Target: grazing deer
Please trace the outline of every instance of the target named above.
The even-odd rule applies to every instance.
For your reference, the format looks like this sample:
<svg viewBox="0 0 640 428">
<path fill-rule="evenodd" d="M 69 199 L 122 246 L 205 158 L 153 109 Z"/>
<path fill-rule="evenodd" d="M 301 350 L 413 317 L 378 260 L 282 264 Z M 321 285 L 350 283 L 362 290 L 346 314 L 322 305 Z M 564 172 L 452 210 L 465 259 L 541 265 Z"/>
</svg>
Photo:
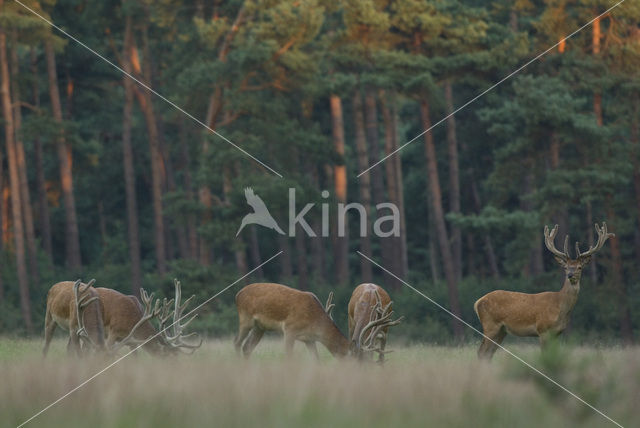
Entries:
<svg viewBox="0 0 640 428">
<path fill-rule="evenodd" d="M 285 349 L 288 356 L 292 354 L 293 347 L 296 340 L 304 342 L 308 349 L 317 357 L 316 341 L 321 342 L 335 357 L 343 357 L 350 353 L 350 341 L 341 333 L 331 318 L 331 311 L 334 306 L 331 302 L 331 294 L 324 308 L 314 293 L 297 290 L 283 285 L 272 283 L 255 283 L 246 286 L 236 294 L 236 303 L 239 321 L 239 330 L 234 342 L 236 350 L 239 354 L 241 349 L 244 356 L 248 358 L 262 337 L 265 331 L 274 330 L 284 333 Z"/>
<path fill-rule="evenodd" d="M 566 328 L 570 314 L 577 300 L 583 267 L 589 263 L 593 254 L 601 248 L 609 237 L 614 237 L 614 233 L 608 233 L 606 223 L 601 226 L 595 225 L 598 238 L 598 242 L 585 253 L 581 253 L 577 241 L 575 246 L 577 255 L 576 259 L 571 259 L 568 250 L 568 235 L 565 240 L 563 253 L 556 249 L 554 242 L 558 227 L 556 224 L 551 233 L 546 225 L 544 231 L 545 245 L 554 256 L 556 261 L 564 268 L 566 276 L 564 284 L 560 291 L 531 294 L 498 290 L 488 293 L 475 302 L 474 309 L 483 327 L 484 337 L 478 351 L 479 358 L 491 359 L 497 347 L 508 333 L 518 336 L 538 336 L 543 347 L 547 339 L 559 335 Z"/>
<path fill-rule="evenodd" d="M 96 290 L 102 302 L 104 326 L 107 333 L 106 345 L 109 352 L 114 353 L 126 345 L 132 350 L 144 342 L 143 348 L 151 354 L 172 353 L 178 350 L 186 349 L 192 352 L 203 344 L 201 339 L 198 343 L 185 343 L 186 338 L 198 336 L 194 333 L 187 335 L 182 334 L 183 328 L 193 320 L 196 315 L 184 322 L 179 321 L 185 309 L 194 297 L 193 295 L 181 305 L 181 283 L 174 279 L 175 299 L 159 301 L 154 299 L 153 293 L 149 295 L 145 290 L 141 289 L 142 304 L 136 296 L 126 295 L 112 289 L 99 287 Z M 154 318 L 159 320 L 159 331 L 155 328 L 151 322 Z M 171 310 L 172 303 L 175 308 Z M 170 328 L 165 329 L 168 324 Z"/>
<path fill-rule="evenodd" d="M 402 317 L 394 321 L 390 320 L 393 314 L 391 299 L 385 290 L 374 284 L 367 283 L 358 285 L 353 292 L 348 307 L 348 315 L 349 337 L 356 355 L 361 359 L 368 352 L 374 351 L 379 353 L 378 363 L 383 363 L 387 338 L 388 327 L 401 323 Z"/>
<path fill-rule="evenodd" d="M 103 309 L 96 290 L 92 286 L 95 280 L 91 280 L 87 285 L 78 280 L 74 282 L 65 281 L 54 284 L 48 292 L 45 319 L 45 343 L 42 355 L 46 356 L 55 330 L 58 325 L 69 332 L 69 338 L 67 349 L 69 354 L 76 352 L 79 357 L 82 353 L 83 347 L 81 342 L 94 345 L 97 350 L 104 350 L 105 344 L 103 322 Z"/>
</svg>

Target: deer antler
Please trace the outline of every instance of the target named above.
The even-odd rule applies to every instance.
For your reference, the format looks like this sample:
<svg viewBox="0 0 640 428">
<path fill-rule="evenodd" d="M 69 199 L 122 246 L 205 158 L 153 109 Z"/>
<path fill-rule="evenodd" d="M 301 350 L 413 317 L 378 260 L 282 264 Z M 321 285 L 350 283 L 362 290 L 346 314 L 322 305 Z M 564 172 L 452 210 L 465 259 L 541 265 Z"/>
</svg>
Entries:
<svg viewBox="0 0 640 428">
<path fill-rule="evenodd" d="M 333 320 L 332 313 L 333 310 L 335 306 L 336 305 L 332 303 L 334 295 L 333 291 L 331 291 L 327 299 L 325 306 L 325 311 L 329 317 L 329 318 Z"/>
<path fill-rule="evenodd" d="M 203 340 L 197 333 L 193 333 L 186 335 L 182 334 L 183 329 L 199 314 L 195 314 L 182 324 L 182 314 L 191 301 L 196 295 L 192 295 L 181 305 L 181 282 L 174 278 L 175 298 L 168 301 L 164 299 L 161 309 L 159 313 L 160 329 L 161 334 L 166 345 L 171 348 L 181 350 L 184 348 L 190 350 L 182 352 L 192 353 L 203 344 Z M 199 338 L 199 342 L 196 344 L 187 343 L 183 340 L 193 337 Z M 174 322 L 167 327 L 164 326 L 172 317 Z M 173 312 L 169 309 L 172 303 L 174 304 Z"/>
<path fill-rule="evenodd" d="M 559 251 L 555 246 L 554 240 L 558 230 L 558 225 L 556 224 L 550 233 L 547 225 L 545 225 L 544 230 L 545 245 L 550 252 L 562 260 L 566 262 L 570 257 L 568 251 L 568 242 L 569 238 L 568 234 L 565 238 L 564 247 L 564 252 Z"/>
<path fill-rule="evenodd" d="M 401 317 L 395 320 L 391 319 L 394 313 L 392 309 L 391 310 L 393 302 L 389 302 L 383 309 L 378 293 L 376 293 L 377 301 L 372 310 L 369 323 L 362 329 L 358 338 L 358 342 L 359 348 L 363 351 L 367 351 L 377 352 L 380 354 L 391 352 L 382 350 L 380 346 L 376 346 L 376 340 L 381 335 L 383 339 L 386 335 L 385 328 L 399 324 L 405 317 Z M 368 330 L 371 332 L 367 335 Z"/>
<path fill-rule="evenodd" d="M 126 345 L 139 344 L 144 342 L 149 338 L 140 339 L 136 339 L 134 335 L 138 328 L 148 321 L 152 318 L 158 316 L 161 312 L 160 301 L 156 300 L 154 305 L 154 293 L 149 294 L 143 289 L 141 289 L 141 300 L 144 307 L 144 311 L 142 316 L 129 332 L 129 333 L 125 338 L 120 341 L 115 343 L 110 349 L 110 352 L 114 353 Z"/>
<path fill-rule="evenodd" d="M 585 253 L 581 253 L 579 248 L 579 244 L 580 243 L 576 242 L 576 246 L 577 258 L 580 259 L 585 258 L 590 256 L 596 252 L 601 249 L 604 244 L 609 237 L 615 237 L 615 233 L 608 233 L 606 222 L 603 222 L 602 227 L 595 223 L 595 228 L 598 235 L 598 240 L 595 245 L 589 248 Z"/>
<path fill-rule="evenodd" d="M 80 340 L 86 342 L 95 348 L 95 345 L 88 334 L 84 325 L 84 312 L 88 305 L 100 298 L 96 296 L 92 297 L 86 291 L 95 283 L 95 279 L 93 279 L 86 284 L 83 284 L 80 278 L 73 284 L 73 291 L 75 303 L 77 320 L 77 328 L 76 333 Z"/>
</svg>

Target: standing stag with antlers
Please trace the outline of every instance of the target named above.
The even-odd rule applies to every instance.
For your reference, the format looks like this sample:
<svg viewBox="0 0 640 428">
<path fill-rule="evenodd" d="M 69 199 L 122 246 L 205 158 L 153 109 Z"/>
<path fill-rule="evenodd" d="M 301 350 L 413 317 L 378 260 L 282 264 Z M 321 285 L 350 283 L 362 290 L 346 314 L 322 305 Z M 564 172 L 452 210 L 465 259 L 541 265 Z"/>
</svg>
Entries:
<svg viewBox="0 0 640 428">
<path fill-rule="evenodd" d="M 546 292 L 531 294 L 499 290 L 488 293 L 475 302 L 474 309 L 483 327 L 484 337 L 478 351 L 479 358 L 491 359 L 497 348 L 508 333 L 518 336 L 538 336 L 542 347 L 548 338 L 556 336 L 563 332 L 567 325 L 571 311 L 576 303 L 580 287 L 580 281 L 583 268 L 589 263 L 593 254 L 602 248 L 607 239 L 616 235 L 608 233 L 606 223 L 601 226 L 595 225 L 598 238 L 597 243 L 584 253 L 580 252 L 578 241 L 575 245 L 576 259 L 571 259 L 568 249 L 569 236 L 565 238 L 563 252 L 556 249 L 554 241 L 558 228 L 558 224 L 550 231 L 546 225 L 544 231 L 545 245 L 566 273 L 563 288 L 557 292 Z"/>
</svg>

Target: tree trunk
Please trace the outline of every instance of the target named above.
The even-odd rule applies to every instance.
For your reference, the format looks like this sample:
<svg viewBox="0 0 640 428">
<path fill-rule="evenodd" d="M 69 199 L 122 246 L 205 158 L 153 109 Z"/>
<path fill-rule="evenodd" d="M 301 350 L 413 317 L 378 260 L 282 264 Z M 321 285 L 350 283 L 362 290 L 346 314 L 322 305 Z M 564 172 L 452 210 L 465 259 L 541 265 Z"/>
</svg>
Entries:
<svg viewBox="0 0 640 428">
<path fill-rule="evenodd" d="M 248 272 L 248 267 L 244 242 L 241 235 L 235 238 L 236 244 L 233 250 L 237 268 L 239 272 L 243 274 Z M 229 206 L 230 203 L 230 196 L 232 189 L 232 165 L 226 165 L 223 169 L 223 183 L 224 203 Z"/>
<path fill-rule="evenodd" d="M 296 228 L 295 244 L 297 261 L 298 288 L 304 290 L 308 289 L 308 276 L 307 257 L 307 253 L 305 239 L 305 235 L 303 228 L 299 225 L 297 225 Z"/>
<path fill-rule="evenodd" d="M 619 238 L 614 238 L 609 241 L 610 242 L 612 265 L 612 286 L 614 294 L 618 304 L 618 316 L 621 336 L 625 344 L 632 344 L 634 339 L 633 334 L 631 317 L 629 303 L 629 297 L 624 284 L 624 275 L 622 263 L 622 258 L 619 243 Z M 615 214 L 611 207 L 612 202 L 608 199 L 607 215 L 607 219 L 610 224 L 616 224 Z"/>
<path fill-rule="evenodd" d="M 37 257 L 37 249 L 31 200 L 27 172 L 26 156 L 21 136 L 22 117 L 21 114 L 21 101 L 18 78 L 19 72 L 19 67 L 17 51 L 17 37 L 14 29 L 11 52 L 11 64 L 12 96 L 14 111 L 14 118 L 15 143 L 20 186 L 21 208 L 24 224 L 31 280 L 37 284 L 39 280 Z"/>
<path fill-rule="evenodd" d="M 245 22 L 247 9 L 244 2 L 239 10 L 233 23 L 227 33 L 218 52 L 218 61 L 224 63 L 231 48 L 231 44 L 240 27 Z M 206 117 L 204 121 L 207 127 L 215 130 L 217 119 L 222 110 L 223 100 L 223 87 L 221 83 L 216 83 L 212 94 L 210 100 Z M 201 219 L 201 224 L 206 225 L 211 221 L 213 200 L 211 191 L 207 182 L 202 182 L 199 187 L 198 194 L 199 203 L 203 206 L 203 213 Z M 206 266 L 210 264 L 212 256 L 210 249 L 210 243 L 202 236 L 199 241 L 199 260 L 201 264 Z M 202 139 L 201 148 L 201 158 L 206 161 L 209 150 L 209 141 L 207 135 Z M 236 260 L 241 263 L 241 257 L 237 254 Z"/>
<path fill-rule="evenodd" d="M 453 260 L 449 244 L 449 240 L 444 215 L 442 203 L 441 189 L 438 174 L 436 152 L 431 131 L 424 133 L 428 178 L 428 186 L 430 192 L 439 247 L 444 268 L 445 276 L 448 288 L 449 304 L 451 312 L 459 317 L 461 314 L 457 284 Z M 431 125 L 428 102 L 424 98 L 420 104 L 422 124 L 423 129 L 429 129 Z M 459 341 L 463 335 L 463 325 L 458 321 L 453 318 L 452 325 L 454 335 Z"/>
<path fill-rule="evenodd" d="M 592 24 L 593 33 L 592 34 L 592 44 L 593 54 L 596 56 L 600 54 L 601 29 L 600 24 L 600 18 L 596 18 Z M 602 126 L 603 122 L 602 107 L 602 95 L 600 91 L 596 90 L 594 94 L 593 103 L 594 114 L 598 125 Z"/>
<path fill-rule="evenodd" d="M 586 209 L 587 223 L 589 232 L 587 236 L 588 236 L 588 241 L 587 243 L 590 249 L 594 246 L 594 239 L 593 228 L 592 228 L 594 224 L 593 220 L 593 216 L 592 203 L 588 200 L 586 203 Z M 594 256 L 589 264 L 589 276 L 592 282 L 592 284 L 596 284 L 598 281 L 597 266 L 596 261 Z"/>
<path fill-rule="evenodd" d="M 187 200 L 191 205 L 195 200 L 195 196 L 193 190 L 193 181 L 191 173 L 191 164 L 186 135 L 186 129 L 184 121 L 184 116 L 180 116 L 180 136 L 179 140 L 182 158 L 184 181 L 184 186 Z M 197 261 L 198 255 L 198 244 L 196 224 L 196 219 L 193 213 L 189 212 L 187 215 L 187 232 L 190 258 Z"/>
<path fill-rule="evenodd" d="M 264 277 L 263 270 L 261 266 L 262 262 L 259 245 L 258 237 L 256 227 L 252 226 L 250 228 L 250 253 L 253 266 L 258 268 L 255 272 L 256 275 L 261 281 Z"/>
<path fill-rule="evenodd" d="M 345 148 L 344 123 L 341 98 L 333 93 L 330 97 L 330 104 L 332 124 L 332 130 L 334 150 L 340 157 L 339 162 L 334 165 L 333 171 L 335 194 L 336 199 L 338 203 L 346 204 L 347 196 L 347 180 L 345 160 Z M 337 236 L 337 227 L 333 227 L 334 241 L 334 266 L 336 274 L 336 280 L 338 284 L 347 284 L 349 277 L 348 260 L 349 230 L 347 226 L 348 222 L 345 222 L 345 236 L 341 237 Z"/>
<path fill-rule="evenodd" d="M 317 236 L 310 238 L 311 263 L 313 274 L 318 282 L 325 282 L 325 274 L 324 249 L 323 242 L 325 238 L 322 233 L 321 217 L 316 215 L 312 217 L 311 223 L 311 227 Z M 320 180 L 317 167 L 310 162 L 307 162 L 306 167 L 308 171 L 311 171 L 311 177 L 314 188 L 320 191 Z"/>
<path fill-rule="evenodd" d="M 159 145 L 159 137 L 158 126 L 149 90 L 133 86 L 134 92 L 140 108 L 145 118 L 149 140 L 152 180 L 152 192 L 154 227 L 154 236 L 156 263 L 156 268 L 159 274 L 166 274 L 166 252 L 165 229 L 162 201 L 162 191 L 163 187 L 162 176 L 162 160 Z M 141 68 L 136 45 L 132 36 L 132 46 L 130 52 L 130 59 L 133 69 L 139 78 L 143 79 L 147 85 L 151 85 L 150 64 L 151 58 L 145 54 L 145 66 Z M 143 49 L 146 54 L 148 50 L 146 32 L 146 23 L 143 27 Z"/>
<path fill-rule="evenodd" d="M 633 162 L 633 177 L 637 211 L 636 218 L 636 222 L 640 222 L 640 117 L 640 103 L 636 95 L 634 103 L 634 113 L 631 119 L 630 128 L 631 126 L 631 140 L 632 148 L 631 150 Z M 636 243 L 636 258 L 640 266 L 640 238 L 639 234 Z M 636 231 L 640 230 L 640 225 L 636 225 Z"/>
<path fill-rule="evenodd" d="M 378 117 L 375 92 L 371 88 L 367 88 L 365 92 L 365 106 L 366 130 L 367 140 L 370 157 L 370 165 L 374 165 L 380 160 L 380 145 L 378 129 Z M 382 168 L 376 167 L 366 173 L 371 175 L 373 203 L 375 206 L 385 202 L 385 192 Z M 393 272 L 397 272 L 394 266 L 393 247 L 393 237 L 377 237 L 380 243 L 382 259 L 382 264 Z M 400 286 L 392 275 L 384 271 L 385 284 L 392 284 L 398 287 Z"/>
<path fill-rule="evenodd" d="M 69 268 L 75 273 L 79 273 L 81 266 L 81 260 L 78 225 L 74 192 L 73 187 L 73 177 L 71 161 L 72 157 L 71 147 L 67 144 L 65 136 L 64 129 L 59 129 L 56 144 L 57 153 L 60 166 L 60 176 L 65 212 L 66 263 Z M 57 79 L 57 75 L 55 57 L 51 34 L 45 41 L 45 49 L 47 60 L 47 68 L 52 109 L 54 119 L 57 124 L 62 128 L 63 124 L 63 116 Z"/>
<path fill-rule="evenodd" d="M 122 131 L 123 161 L 125 185 L 128 232 L 129 242 L 129 253 L 131 264 L 131 291 L 133 295 L 139 296 L 142 283 L 142 274 L 140 248 L 139 228 L 135 182 L 135 177 L 132 146 L 131 142 L 132 120 L 134 96 L 133 81 L 127 76 L 123 76 L 123 83 L 125 94 Z M 128 73 L 132 72 L 130 60 L 130 50 L 132 49 L 131 16 L 127 15 L 124 42 L 123 69 Z"/>
<path fill-rule="evenodd" d="M 36 173 L 36 178 L 40 226 L 40 233 L 42 241 L 42 246 L 48 256 L 50 261 L 53 261 L 52 233 L 51 232 L 50 217 L 46 189 L 46 182 L 44 173 L 43 154 L 42 144 L 39 138 L 35 136 L 34 141 L 34 153 Z M 30 52 L 31 62 L 31 72 L 33 83 L 33 102 L 35 107 L 39 110 L 40 104 L 40 97 L 38 81 L 38 72 L 36 51 L 32 48 Z"/>
<path fill-rule="evenodd" d="M 27 269 L 25 257 L 23 221 L 21 210 L 21 203 L 19 169 L 14 137 L 15 137 L 13 114 L 10 92 L 10 78 L 7 58 L 6 39 L 4 28 L 0 27 L 0 73 L 2 81 L 0 87 L 4 119 L 6 150 L 9 169 L 9 174 L 14 235 L 16 264 L 17 270 L 22 314 L 27 332 L 31 333 L 33 329 L 32 323 Z M 3 6 L 3 1 L 0 0 L 0 10 Z"/>
<path fill-rule="evenodd" d="M 492 241 L 490 235 L 484 232 L 483 237 L 484 248 L 490 272 L 493 278 L 497 280 L 500 280 L 500 275 L 497 262 L 497 258 L 494 251 Z M 482 205 L 480 197 L 474 177 L 472 169 L 469 174 L 471 181 L 471 191 L 475 212 L 480 213 L 482 209 Z"/>
<path fill-rule="evenodd" d="M 447 113 L 449 115 L 447 119 L 447 139 L 449 162 L 449 197 L 450 211 L 454 213 L 461 213 L 459 172 L 458 147 L 456 132 L 456 122 L 453 114 L 454 108 L 452 86 L 451 82 L 448 78 L 445 82 L 445 97 Z M 462 240 L 460 227 L 452 224 L 451 229 L 452 235 L 451 242 L 452 254 L 456 278 L 459 282 L 462 278 Z"/>
<path fill-rule="evenodd" d="M 400 278 L 406 278 L 408 274 L 408 258 L 407 241 L 404 196 L 404 191 L 402 161 L 402 157 L 399 152 L 392 157 L 395 164 L 396 181 L 398 204 L 400 215 L 400 245 L 399 249 L 400 255 Z M 391 104 L 391 123 L 392 127 L 393 151 L 399 150 L 398 133 L 398 115 L 395 97 L 393 96 Z"/>
<path fill-rule="evenodd" d="M 369 167 L 369 163 L 365 133 L 364 117 L 361 94 L 358 90 L 355 90 L 353 98 L 354 125 L 357 152 L 358 170 L 363 171 Z M 360 237 L 360 251 L 368 257 L 372 257 L 372 251 L 369 230 L 369 226 L 371 197 L 370 190 L 371 178 L 369 173 L 365 173 L 359 178 L 358 182 L 360 197 L 360 201 L 364 208 L 366 213 L 366 220 L 367 224 L 365 236 Z M 369 261 L 361 257 L 361 273 L 363 282 L 372 282 L 372 267 Z"/>
<path fill-rule="evenodd" d="M 278 243 L 279 247 L 282 252 L 281 261 L 281 276 L 283 280 L 289 280 L 293 275 L 292 261 L 290 252 L 289 247 L 288 238 L 287 236 L 278 234 Z"/>
<path fill-rule="evenodd" d="M 397 206 L 400 213 L 402 204 L 400 193 L 401 184 L 399 182 L 402 178 L 397 171 L 398 166 L 397 159 L 400 154 L 396 154 L 385 160 L 385 169 L 387 180 L 387 188 L 390 201 Z M 380 100 L 383 118 L 385 133 L 385 153 L 387 156 L 394 152 L 397 139 L 394 136 L 395 130 L 393 122 L 391 109 L 387 105 L 386 95 L 384 91 L 380 91 Z M 401 278 L 406 278 L 406 273 L 403 268 L 402 240 L 403 236 L 386 238 L 391 241 L 392 261 L 389 269 Z M 392 278 L 390 284 L 395 288 L 400 288 L 403 284 L 394 278 Z"/>
</svg>

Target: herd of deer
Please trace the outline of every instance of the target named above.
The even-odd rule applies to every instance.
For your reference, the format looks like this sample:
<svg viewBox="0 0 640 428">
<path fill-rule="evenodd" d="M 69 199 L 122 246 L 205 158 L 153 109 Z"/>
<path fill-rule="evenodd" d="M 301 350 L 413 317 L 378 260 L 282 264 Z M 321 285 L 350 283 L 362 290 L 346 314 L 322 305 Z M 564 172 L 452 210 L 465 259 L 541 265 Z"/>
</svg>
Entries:
<svg viewBox="0 0 640 428">
<path fill-rule="evenodd" d="M 354 289 L 348 307 L 349 338 L 344 336 L 333 321 L 333 293 L 330 293 L 325 305 L 312 293 L 273 283 L 255 283 L 242 288 L 236 295 L 239 327 L 234 343 L 237 352 L 249 357 L 265 332 L 271 330 L 283 333 L 287 356 L 291 354 L 295 341 L 302 341 L 317 358 L 316 342 L 320 342 L 336 357 L 351 355 L 361 360 L 377 352 L 379 362 L 383 363 L 389 327 L 399 324 L 403 317 L 393 320 L 393 303 L 386 291 L 376 284 L 361 284 Z M 140 346 L 154 354 L 174 353 L 178 351 L 192 352 L 203 343 L 196 333 L 184 335 L 183 330 L 197 315 L 190 316 L 183 322 L 183 312 L 194 296 L 181 303 L 180 281 L 174 280 L 175 299 L 161 301 L 141 290 L 141 299 L 107 288 L 93 287 L 94 279 L 85 285 L 79 280 L 75 282 L 66 281 L 55 284 L 48 293 L 45 321 L 45 344 L 43 352 L 46 356 L 54 330 L 58 325 L 69 331 L 68 352 L 82 355 L 91 348 L 113 354 L 125 346 L 135 349 Z M 566 327 L 579 292 L 582 269 L 612 235 L 604 222 L 602 226 L 595 225 L 598 238 L 597 243 L 582 254 L 576 242 L 576 259 L 571 259 L 568 249 L 568 235 L 565 239 L 563 252 L 556 249 L 554 242 L 558 228 L 557 224 L 551 231 L 545 226 L 544 233 L 545 245 L 565 271 L 565 280 L 561 291 L 530 294 L 498 290 L 488 293 L 475 302 L 474 309 L 482 325 L 484 336 L 478 352 L 478 357 L 490 359 L 508 332 L 516 336 L 538 336 L 543 347 L 548 338 L 559 335 Z M 158 328 L 154 327 L 152 320 L 157 320 Z"/>
</svg>

